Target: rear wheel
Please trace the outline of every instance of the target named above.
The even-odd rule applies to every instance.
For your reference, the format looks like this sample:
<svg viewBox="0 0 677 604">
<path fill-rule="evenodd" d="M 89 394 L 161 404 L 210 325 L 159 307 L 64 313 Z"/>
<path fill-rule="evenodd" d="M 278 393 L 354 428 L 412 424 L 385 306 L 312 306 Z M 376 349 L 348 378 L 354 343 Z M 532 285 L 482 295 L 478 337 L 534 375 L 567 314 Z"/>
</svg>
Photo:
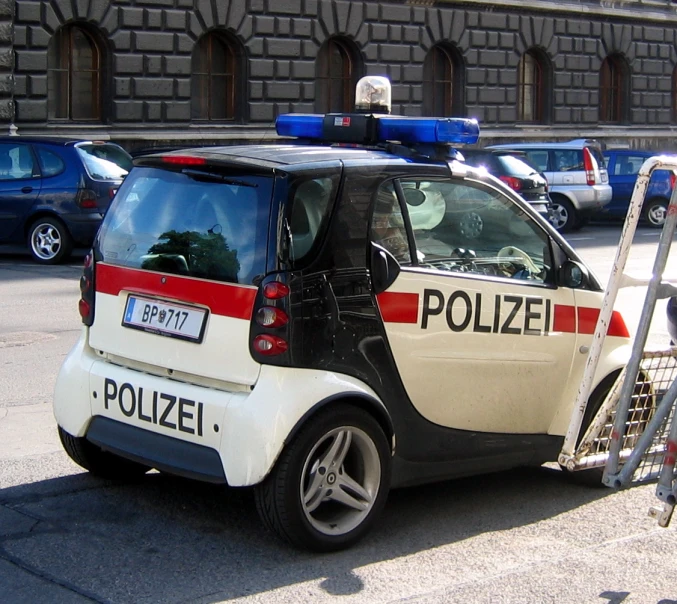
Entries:
<svg viewBox="0 0 677 604">
<path fill-rule="evenodd" d="M 554 228 L 560 232 L 565 233 L 575 229 L 578 222 L 577 212 L 571 202 L 564 198 L 556 197 L 552 199 L 550 221 Z"/>
<path fill-rule="evenodd" d="M 52 217 L 44 217 L 35 221 L 30 227 L 27 239 L 29 249 L 34 259 L 38 262 L 44 264 L 56 264 L 65 260 L 70 256 L 73 248 L 73 240 L 65 224 L 56 218 Z"/>
<path fill-rule="evenodd" d="M 83 437 L 74 437 L 58 426 L 59 436 L 64 449 L 73 461 L 94 475 L 109 479 L 131 479 L 138 478 L 150 470 L 147 466 L 128 460 L 108 452 L 104 451 Z"/>
<path fill-rule="evenodd" d="M 651 199 L 644 203 L 643 212 L 644 218 L 651 227 L 656 228 L 662 228 L 664 224 L 667 214 L 667 209 L 668 203 L 662 199 Z"/>
<path fill-rule="evenodd" d="M 305 425 L 284 450 L 268 478 L 254 490 L 257 509 L 265 525 L 283 539 L 297 547 L 318 551 L 334 551 L 351 546 L 369 531 L 385 504 L 390 484 L 390 451 L 385 434 L 373 417 L 359 408 L 343 405 L 323 411 Z"/>
</svg>

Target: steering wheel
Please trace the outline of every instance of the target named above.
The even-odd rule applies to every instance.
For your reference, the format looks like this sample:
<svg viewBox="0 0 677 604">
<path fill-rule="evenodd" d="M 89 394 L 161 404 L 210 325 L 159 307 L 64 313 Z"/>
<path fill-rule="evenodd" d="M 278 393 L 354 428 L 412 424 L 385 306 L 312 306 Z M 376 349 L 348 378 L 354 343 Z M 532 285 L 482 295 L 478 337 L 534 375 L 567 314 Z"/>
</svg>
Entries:
<svg viewBox="0 0 677 604">
<path fill-rule="evenodd" d="M 523 250 L 514 246 L 505 246 L 499 250 L 497 254 L 499 267 L 502 270 L 510 273 L 511 277 L 520 278 L 528 278 L 541 272 L 541 269 L 536 265 L 528 254 Z"/>
</svg>

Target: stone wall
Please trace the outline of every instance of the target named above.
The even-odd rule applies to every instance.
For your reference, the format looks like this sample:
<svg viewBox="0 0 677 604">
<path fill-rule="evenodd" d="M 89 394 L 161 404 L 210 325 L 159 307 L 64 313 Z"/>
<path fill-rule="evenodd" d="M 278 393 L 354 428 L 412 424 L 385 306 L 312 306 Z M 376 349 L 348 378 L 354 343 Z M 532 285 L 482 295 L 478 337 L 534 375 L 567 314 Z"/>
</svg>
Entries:
<svg viewBox="0 0 677 604">
<path fill-rule="evenodd" d="M 14 118 L 13 91 L 13 79 L 12 75 L 14 66 L 13 37 L 13 28 L 14 6 L 15 4 L 13 0 L 0 0 L 0 123 L 10 125 Z M 1 126 L 0 131 L 5 130 Z"/>
<path fill-rule="evenodd" d="M 423 62 L 427 51 L 437 42 L 449 41 L 459 49 L 465 64 L 465 104 L 468 115 L 479 118 L 485 135 L 493 140 L 592 136 L 638 147 L 648 139 L 663 147 L 676 145 L 677 124 L 671 124 L 672 71 L 677 63 L 677 12 L 670 2 L 588 2 L 572 3 L 469 0 L 465 2 L 421 0 L 400 1 L 294 0 L 16 0 L 15 43 L 16 58 L 15 84 L 16 122 L 22 132 L 92 135 L 122 139 L 134 146 L 182 141 L 198 142 L 271 137 L 274 117 L 283 112 L 313 112 L 315 60 L 320 45 L 331 35 L 345 35 L 357 44 L 367 73 L 389 76 L 393 84 L 393 113 L 420 115 Z M 90 126 L 49 123 L 47 116 L 47 44 L 58 27 L 77 20 L 95 27 L 107 44 L 107 117 L 103 124 Z M 190 122 L 190 82 L 191 54 L 197 38 L 212 28 L 223 28 L 239 39 L 247 54 L 248 78 L 247 118 L 242 125 Z M 553 122 L 547 126 L 516 125 L 517 67 L 521 54 L 533 45 L 545 51 L 553 67 Z M 611 52 L 624 53 L 632 69 L 631 124 L 620 126 L 598 125 L 598 73 L 602 60 Z M 0 0 L 2 7 L 13 3 Z"/>
</svg>

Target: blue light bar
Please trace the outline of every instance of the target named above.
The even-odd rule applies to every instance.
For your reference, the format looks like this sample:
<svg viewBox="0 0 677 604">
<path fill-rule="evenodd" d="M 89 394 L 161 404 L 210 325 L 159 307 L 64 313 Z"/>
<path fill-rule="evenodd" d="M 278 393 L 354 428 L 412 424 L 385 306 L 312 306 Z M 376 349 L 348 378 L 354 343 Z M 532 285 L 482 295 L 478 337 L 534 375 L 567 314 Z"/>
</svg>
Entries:
<svg viewBox="0 0 677 604">
<path fill-rule="evenodd" d="M 316 114 L 284 114 L 277 117 L 276 122 L 276 131 L 279 136 L 286 136 L 300 138 L 323 139 L 323 124 L 324 116 Z"/>
<path fill-rule="evenodd" d="M 460 118 L 423 118 L 401 117 L 384 117 L 379 118 L 378 136 L 379 140 L 388 141 L 399 141 L 403 143 L 448 144 L 456 143 L 475 144 L 479 137 L 479 126 L 476 120 Z"/>
<path fill-rule="evenodd" d="M 278 135 L 291 137 L 320 140 L 327 143 L 338 142 L 348 142 L 371 145 L 393 141 L 397 141 L 403 144 L 473 144 L 477 142 L 480 132 L 477 120 L 461 118 L 429 118 L 360 114 L 331 114 L 327 116 L 316 114 L 283 114 L 276 119 L 276 130 Z"/>
</svg>

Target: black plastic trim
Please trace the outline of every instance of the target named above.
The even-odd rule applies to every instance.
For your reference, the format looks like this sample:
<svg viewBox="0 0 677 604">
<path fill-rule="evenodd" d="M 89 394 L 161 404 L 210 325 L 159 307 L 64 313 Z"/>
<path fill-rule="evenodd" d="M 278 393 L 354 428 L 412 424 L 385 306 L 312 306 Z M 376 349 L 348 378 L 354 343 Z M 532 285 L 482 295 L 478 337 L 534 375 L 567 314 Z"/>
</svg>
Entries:
<svg viewBox="0 0 677 604">
<path fill-rule="evenodd" d="M 130 460 L 173 474 L 215 484 L 228 484 L 218 451 L 214 449 L 155 433 L 101 416 L 95 416 L 92 420 L 86 435 L 88 440 L 102 449 Z"/>
</svg>

